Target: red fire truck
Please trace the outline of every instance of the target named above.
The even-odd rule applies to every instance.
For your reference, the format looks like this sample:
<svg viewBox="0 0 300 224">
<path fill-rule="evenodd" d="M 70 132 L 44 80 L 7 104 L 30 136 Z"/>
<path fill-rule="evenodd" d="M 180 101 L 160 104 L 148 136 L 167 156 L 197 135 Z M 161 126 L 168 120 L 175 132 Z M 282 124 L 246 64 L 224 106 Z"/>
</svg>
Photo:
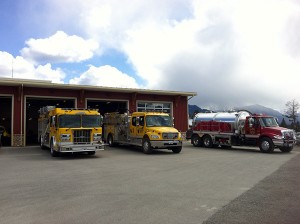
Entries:
<svg viewBox="0 0 300 224">
<path fill-rule="evenodd" d="M 268 153 L 273 152 L 275 148 L 279 148 L 283 152 L 290 152 L 293 148 L 296 142 L 296 136 L 294 131 L 279 126 L 277 120 L 272 116 L 253 114 L 247 111 L 241 111 L 237 112 L 201 113 L 196 114 L 193 121 L 191 139 L 191 143 L 195 146 L 203 146 L 207 148 L 220 146 L 226 148 L 233 146 L 252 146 L 260 148 L 261 152 Z"/>
</svg>

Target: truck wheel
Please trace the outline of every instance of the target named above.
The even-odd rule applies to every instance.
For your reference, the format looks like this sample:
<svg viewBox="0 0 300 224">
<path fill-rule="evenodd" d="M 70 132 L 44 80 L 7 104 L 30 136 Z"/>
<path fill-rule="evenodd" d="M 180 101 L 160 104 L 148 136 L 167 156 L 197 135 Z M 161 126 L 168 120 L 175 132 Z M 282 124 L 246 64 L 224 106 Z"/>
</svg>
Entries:
<svg viewBox="0 0 300 224">
<path fill-rule="evenodd" d="M 150 140 L 146 138 L 147 139 L 143 139 L 142 147 L 143 151 L 145 154 L 149 154 L 153 152 L 153 150 L 151 146 Z"/>
<path fill-rule="evenodd" d="M 280 151 L 286 153 L 291 152 L 293 148 L 293 146 L 289 147 L 279 147 Z"/>
<path fill-rule="evenodd" d="M 264 138 L 260 139 L 259 144 L 260 151 L 264 153 L 270 153 L 274 151 L 274 145 L 271 139 L 266 137 L 262 137 Z"/>
<path fill-rule="evenodd" d="M 60 154 L 58 152 L 54 150 L 54 146 L 53 141 L 51 141 L 50 146 L 50 152 L 52 157 L 56 157 Z"/>
<path fill-rule="evenodd" d="M 173 153 L 180 153 L 182 149 L 182 146 L 180 146 L 172 148 Z"/>
<path fill-rule="evenodd" d="M 191 143 L 192 143 L 194 147 L 198 147 L 203 145 L 202 139 L 197 135 L 193 135 L 191 139 Z"/>
<path fill-rule="evenodd" d="M 109 134 L 108 139 L 109 140 L 107 140 L 110 147 L 113 147 L 114 145 L 113 138 L 112 134 Z"/>
<path fill-rule="evenodd" d="M 212 138 L 208 135 L 206 135 L 202 137 L 203 139 L 203 145 L 207 148 L 212 148 L 213 146 Z"/>
</svg>

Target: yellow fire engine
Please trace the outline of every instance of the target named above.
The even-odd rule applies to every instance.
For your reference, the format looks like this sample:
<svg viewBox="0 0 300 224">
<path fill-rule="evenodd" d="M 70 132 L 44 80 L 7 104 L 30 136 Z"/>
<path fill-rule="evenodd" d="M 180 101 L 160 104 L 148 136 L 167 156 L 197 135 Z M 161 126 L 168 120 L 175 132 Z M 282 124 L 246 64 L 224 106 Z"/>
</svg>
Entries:
<svg viewBox="0 0 300 224">
<path fill-rule="evenodd" d="M 182 139 L 181 134 L 178 130 L 173 127 L 173 119 L 167 113 L 155 112 L 135 112 L 130 115 L 126 114 L 112 113 L 108 113 L 104 115 L 103 137 L 111 147 L 116 144 L 125 144 L 130 145 L 141 146 L 144 153 L 148 154 L 152 153 L 153 149 L 157 148 L 163 148 L 171 150 L 175 153 L 180 153 L 182 148 Z"/>
<path fill-rule="evenodd" d="M 104 146 L 102 143 L 102 117 L 98 111 L 94 109 L 72 109 L 56 108 L 53 106 L 47 106 L 39 109 L 38 130 L 39 141 L 41 148 L 50 148 L 51 155 L 55 157 L 62 153 L 86 152 L 90 155 L 94 155 L 96 151 L 103 150 Z"/>
</svg>

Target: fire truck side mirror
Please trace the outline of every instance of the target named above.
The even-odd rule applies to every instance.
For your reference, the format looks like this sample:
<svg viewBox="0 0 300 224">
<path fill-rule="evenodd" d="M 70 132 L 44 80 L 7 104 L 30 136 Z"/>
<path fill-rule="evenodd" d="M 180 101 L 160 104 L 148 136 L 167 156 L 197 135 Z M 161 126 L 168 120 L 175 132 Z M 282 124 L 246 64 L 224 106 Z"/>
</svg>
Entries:
<svg viewBox="0 0 300 224">
<path fill-rule="evenodd" d="M 104 117 L 101 115 L 99 115 L 100 119 L 100 121 L 99 123 L 101 123 L 98 125 L 102 126 L 103 124 Z"/>
<path fill-rule="evenodd" d="M 249 126 L 250 128 L 253 127 L 254 119 L 253 118 L 249 118 Z"/>
<path fill-rule="evenodd" d="M 51 126 L 54 127 L 55 127 L 55 116 L 52 116 L 51 121 Z"/>
</svg>

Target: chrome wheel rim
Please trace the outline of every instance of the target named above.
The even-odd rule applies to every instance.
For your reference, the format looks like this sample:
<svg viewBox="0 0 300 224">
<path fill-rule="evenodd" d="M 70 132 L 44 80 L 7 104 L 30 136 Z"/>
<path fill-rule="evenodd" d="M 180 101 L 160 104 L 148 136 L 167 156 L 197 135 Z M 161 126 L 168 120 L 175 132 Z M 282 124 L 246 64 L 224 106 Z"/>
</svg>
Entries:
<svg viewBox="0 0 300 224">
<path fill-rule="evenodd" d="M 147 151 L 148 151 L 149 147 L 149 145 L 148 141 L 145 141 L 143 145 L 144 146 L 144 150 Z"/>
<path fill-rule="evenodd" d="M 265 151 L 269 150 L 270 146 L 269 142 L 267 141 L 263 141 L 261 145 L 262 149 Z"/>
<path fill-rule="evenodd" d="M 205 138 L 204 141 L 205 146 L 209 146 L 210 144 L 210 140 L 207 138 Z"/>
</svg>

